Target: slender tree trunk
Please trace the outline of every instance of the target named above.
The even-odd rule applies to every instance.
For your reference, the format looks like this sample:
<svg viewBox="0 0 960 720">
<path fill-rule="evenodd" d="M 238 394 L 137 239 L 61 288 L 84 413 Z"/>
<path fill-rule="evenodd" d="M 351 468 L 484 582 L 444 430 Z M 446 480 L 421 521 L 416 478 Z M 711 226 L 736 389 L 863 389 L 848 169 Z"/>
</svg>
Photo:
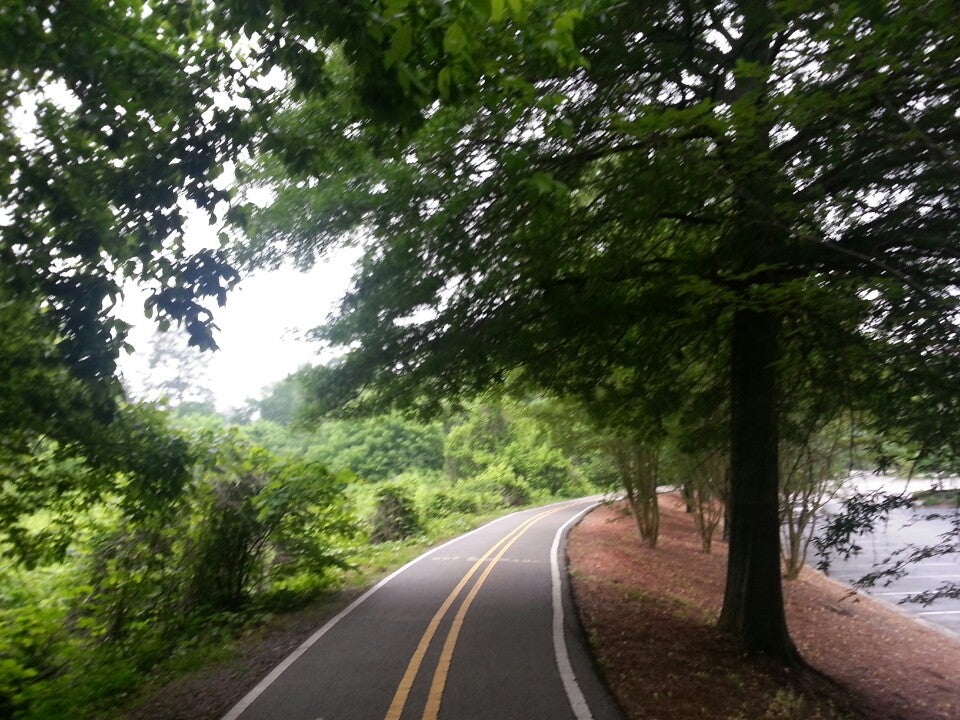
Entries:
<svg viewBox="0 0 960 720">
<path fill-rule="evenodd" d="M 611 445 L 611 451 L 635 521 L 641 541 L 652 549 L 656 548 L 659 530 L 659 507 L 656 489 L 659 481 L 659 454 L 661 450 L 659 443 L 645 446 L 635 441 L 618 439 Z"/>
<path fill-rule="evenodd" d="M 776 401 L 776 365 L 778 358 L 778 318 L 770 311 L 740 308 L 734 312 L 731 357 L 731 464 L 729 557 L 725 594 L 718 627 L 734 635 L 746 653 L 762 655 L 787 667 L 801 662 L 787 630 L 781 583 L 778 496 L 778 443 Z"/>
</svg>

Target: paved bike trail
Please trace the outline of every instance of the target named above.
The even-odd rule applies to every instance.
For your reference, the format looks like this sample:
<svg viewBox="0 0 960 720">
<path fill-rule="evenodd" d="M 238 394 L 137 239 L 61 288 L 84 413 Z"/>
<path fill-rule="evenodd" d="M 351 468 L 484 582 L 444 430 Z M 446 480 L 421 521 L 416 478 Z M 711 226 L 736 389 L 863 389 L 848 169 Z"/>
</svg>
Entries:
<svg viewBox="0 0 960 720">
<path fill-rule="evenodd" d="M 499 519 L 426 553 L 374 587 L 319 630 L 225 715 L 223 720 L 621 720 L 623 716 L 596 672 L 572 606 L 563 557 L 563 537 L 572 523 L 596 501 L 585 498 L 521 512 Z"/>
</svg>

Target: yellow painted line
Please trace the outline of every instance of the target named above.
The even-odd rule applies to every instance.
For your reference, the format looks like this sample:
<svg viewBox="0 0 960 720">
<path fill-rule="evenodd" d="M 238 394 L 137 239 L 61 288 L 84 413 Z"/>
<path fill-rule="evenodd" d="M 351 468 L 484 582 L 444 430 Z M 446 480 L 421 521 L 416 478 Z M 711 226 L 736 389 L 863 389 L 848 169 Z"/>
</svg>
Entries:
<svg viewBox="0 0 960 720">
<path fill-rule="evenodd" d="M 422 664 L 423 659 L 441 621 L 459 594 L 483 563 L 505 543 L 509 543 L 498 556 L 498 560 L 509 546 L 535 522 L 562 508 L 555 508 L 543 512 L 525 521 L 498 541 L 476 561 L 451 592 L 430 621 L 414 652 L 402 677 L 384 720 L 399 720 L 416 677 Z M 489 573 L 489 567 L 484 576 Z"/>
<path fill-rule="evenodd" d="M 488 565 L 468 594 L 458 610 L 444 643 L 431 685 L 422 720 L 438 720 L 440 705 L 455 647 L 466 615 L 471 605 L 485 581 L 497 563 L 510 548 L 533 523 L 529 523 L 521 532 L 515 534 L 500 550 Z M 535 520 L 560 509 L 556 508 L 539 516 Z"/>
</svg>

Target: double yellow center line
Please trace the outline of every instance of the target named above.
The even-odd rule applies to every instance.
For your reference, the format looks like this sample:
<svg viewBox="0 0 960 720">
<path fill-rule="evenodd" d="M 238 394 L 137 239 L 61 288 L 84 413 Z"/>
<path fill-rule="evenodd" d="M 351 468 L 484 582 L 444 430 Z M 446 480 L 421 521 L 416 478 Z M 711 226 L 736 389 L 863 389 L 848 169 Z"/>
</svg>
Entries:
<svg viewBox="0 0 960 720">
<path fill-rule="evenodd" d="M 441 622 L 461 592 L 482 565 L 489 559 L 489 563 L 460 604 L 442 647 L 440 658 L 433 676 L 422 720 L 437 720 L 442 696 L 446 682 L 455 646 L 466 615 L 473 601 L 495 565 L 518 539 L 537 521 L 561 509 L 557 507 L 542 512 L 523 522 L 491 547 L 483 556 L 478 559 L 447 597 L 430 621 L 413 654 L 401 679 L 384 720 L 400 720 L 411 689 L 421 667 L 427 651 Z"/>
</svg>

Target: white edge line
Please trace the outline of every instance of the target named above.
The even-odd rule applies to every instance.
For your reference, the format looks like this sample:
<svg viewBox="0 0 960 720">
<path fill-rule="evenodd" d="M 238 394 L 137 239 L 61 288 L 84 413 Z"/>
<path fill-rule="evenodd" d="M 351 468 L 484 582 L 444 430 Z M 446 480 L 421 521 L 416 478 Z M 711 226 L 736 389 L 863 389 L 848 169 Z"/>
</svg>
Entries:
<svg viewBox="0 0 960 720">
<path fill-rule="evenodd" d="M 543 508 L 528 508 L 499 517 L 473 530 L 458 536 L 431 549 L 406 564 L 378 582 L 321 627 L 281 662 L 223 716 L 220 720 L 237 720 L 248 707 L 261 695 L 312 646 L 318 641 L 340 621 L 390 581 L 410 567 L 454 542 L 478 532 L 496 523 L 526 512 Z M 556 572 L 556 551 L 559 541 L 559 533 L 551 551 L 553 558 L 552 571 Z M 575 500 L 562 500 L 542 507 L 549 507 L 577 501 Z M 585 510 L 573 519 L 586 512 Z M 561 530 L 570 524 L 569 521 Z M 578 714 L 577 720 L 582 720 Z"/>
<path fill-rule="evenodd" d="M 557 531 L 550 551 L 551 563 L 553 618 L 553 639 L 556 662 L 564 689 L 576 720 L 593 720 L 592 714 L 577 680 L 570 660 L 564 630 L 564 618 L 559 563 L 559 547 L 565 530 L 600 503 L 594 503 L 572 517 Z"/>
</svg>

